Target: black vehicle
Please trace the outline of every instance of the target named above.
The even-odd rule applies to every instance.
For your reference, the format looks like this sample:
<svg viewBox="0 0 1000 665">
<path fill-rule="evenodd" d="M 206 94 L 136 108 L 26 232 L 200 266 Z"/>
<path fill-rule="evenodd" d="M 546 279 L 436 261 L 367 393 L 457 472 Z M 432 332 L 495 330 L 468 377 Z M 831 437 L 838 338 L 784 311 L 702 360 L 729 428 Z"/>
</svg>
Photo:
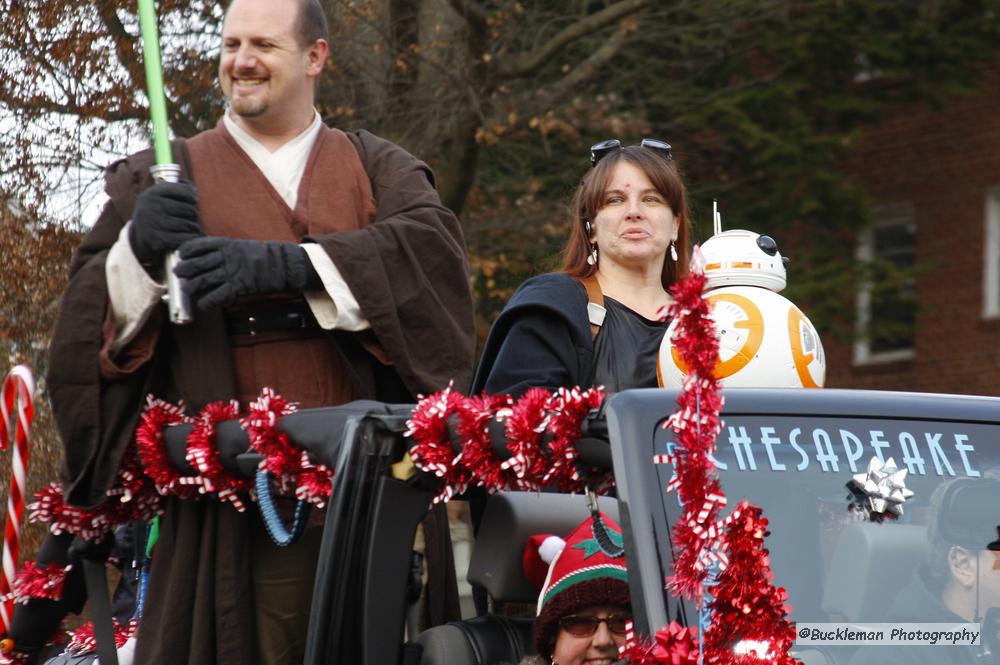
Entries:
<svg viewBox="0 0 1000 665">
<path fill-rule="evenodd" d="M 924 579 L 933 537 L 956 540 L 956 546 L 988 552 L 1000 521 L 1000 502 L 991 491 L 1000 466 L 1000 399 L 930 394 L 833 390 L 728 389 L 716 460 L 731 505 L 744 497 L 761 506 L 770 522 L 769 550 L 776 583 L 787 588 L 796 623 L 897 622 L 898 597 L 912 581 Z M 410 443 L 403 435 L 409 408 L 370 403 L 288 416 L 282 424 L 294 439 L 336 467 L 310 626 L 309 665 L 346 662 L 370 665 L 413 663 L 463 665 L 515 661 L 530 650 L 530 621 L 485 616 L 403 638 L 412 536 L 437 488 L 435 479 L 420 473 L 394 478 L 392 465 L 402 459 Z M 672 469 L 651 463 L 654 455 L 664 452 L 672 434 L 661 426 L 675 406 L 676 392 L 638 389 L 617 394 L 589 419 L 587 437 L 579 446 L 586 463 L 614 467 L 618 500 L 605 498 L 601 507 L 618 517 L 624 530 L 636 628 L 649 636 L 671 619 L 694 625 L 696 609 L 663 591 L 672 560 L 670 527 L 679 516 L 677 497 L 664 491 Z M 510 493 L 491 497 L 473 553 L 469 581 L 486 588 L 495 601 L 534 601 L 534 592 L 519 570 L 524 538 L 531 533 L 566 531 L 587 515 L 583 497 Z M 849 510 L 847 483 L 865 472 L 873 456 L 907 470 L 905 484 L 913 493 L 897 519 L 862 521 Z M 908 646 L 908 662 L 994 662 L 996 629 L 987 628 L 979 646 Z M 880 661 L 904 647 L 817 644 L 797 647 L 793 653 L 806 663 L 862 663 L 872 648 Z M 993 622 L 1000 606 L 1000 562 L 995 569 L 980 570 L 974 617 L 947 616 L 941 621 Z M 930 500 L 940 486 L 947 505 L 932 507 Z M 934 617 L 904 616 L 901 620 L 922 623 Z M 318 426 L 333 417 L 341 427 Z M 941 518 L 927 529 L 936 512 Z"/>
<path fill-rule="evenodd" d="M 769 521 L 768 547 L 776 584 L 786 588 L 796 624 L 982 624 L 979 644 L 873 646 L 801 635 L 792 654 L 805 664 L 859 665 L 893 663 L 998 663 L 1000 652 L 1000 398 L 842 390 L 726 389 L 724 423 L 717 441 L 716 464 L 731 507 L 744 497 L 762 508 Z M 360 665 L 487 665 L 516 662 L 531 652 L 530 621 L 489 614 L 408 635 L 404 627 L 412 589 L 411 552 L 415 532 L 440 487 L 440 480 L 405 463 L 411 441 L 404 435 L 412 406 L 357 402 L 341 407 L 300 411 L 279 421 L 291 439 L 334 469 L 333 492 L 329 503 L 310 620 L 306 664 L 350 663 Z M 662 423 L 676 409 L 676 391 L 638 390 L 617 393 L 587 419 L 584 438 L 576 443 L 583 464 L 614 470 L 616 498 L 602 497 L 601 507 L 623 526 L 636 631 L 649 636 L 671 620 L 696 626 L 697 609 L 663 590 L 674 557 L 670 529 L 682 513 L 676 495 L 665 490 L 672 473 L 669 465 L 652 463 L 673 439 Z M 534 603 L 536 592 L 520 569 L 526 536 L 537 533 L 566 533 L 589 513 L 584 496 L 510 492 L 489 497 L 472 555 L 468 580 L 488 592 L 492 608 L 509 602 Z M 857 476 L 863 481 L 873 458 L 880 466 L 892 459 L 901 471 L 897 476 L 910 492 L 896 518 L 862 520 L 847 507 L 866 495 L 847 488 Z M 220 424 L 218 442 L 226 465 L 252 474 L 258 462 L 236 420 Z M 182 467 L 187 426 L 176 426 L 165 434 L 173 460 Z M 494 452 L 506 458 L 505 442 L 497 436 Z"/>
</svg>

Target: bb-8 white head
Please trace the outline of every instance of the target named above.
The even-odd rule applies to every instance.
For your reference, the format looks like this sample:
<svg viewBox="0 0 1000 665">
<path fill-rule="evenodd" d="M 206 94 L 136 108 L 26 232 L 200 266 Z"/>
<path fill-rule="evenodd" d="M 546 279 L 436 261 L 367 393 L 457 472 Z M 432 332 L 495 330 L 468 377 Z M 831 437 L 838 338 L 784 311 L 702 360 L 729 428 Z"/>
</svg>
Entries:
<svg viewBox="0 0 1000 665">
<path fill-rule="evenodd" d="M 717 233 L 703 244 L 701 251 L 704 258 L 707 283 L 706 297 L 712 305 L 712 314 L 719 338 L 720 348 L 715 373 L 725 387 L 823 387 L 825 380 L 825 356 L 819 336 L 809 319 L 790 301 L 778 294 L 786 285 L 785 261 L 771 237 L 744 230 L 731 230 Z M 661 344 L 657 370 L 660 387 L 679 389 L 686 368 L 671 343 L 675 326 L 671 324 Z"/>
</svg>

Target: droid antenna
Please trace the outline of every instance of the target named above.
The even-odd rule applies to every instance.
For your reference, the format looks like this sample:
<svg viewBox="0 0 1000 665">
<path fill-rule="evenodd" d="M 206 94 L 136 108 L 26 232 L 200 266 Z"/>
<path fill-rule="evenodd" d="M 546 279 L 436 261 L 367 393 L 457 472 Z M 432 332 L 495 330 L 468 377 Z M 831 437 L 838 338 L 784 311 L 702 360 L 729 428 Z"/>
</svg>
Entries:
<svg viewBox="0 0 1000 665">
<path fill-rule="evenodd" d="M 721 218 L 721 213 L 719 213 L 717 205 L 717 199 L 713 199 L 713 231 L 715 236 L 720 235 L 722 231 Z"/>
</svg>

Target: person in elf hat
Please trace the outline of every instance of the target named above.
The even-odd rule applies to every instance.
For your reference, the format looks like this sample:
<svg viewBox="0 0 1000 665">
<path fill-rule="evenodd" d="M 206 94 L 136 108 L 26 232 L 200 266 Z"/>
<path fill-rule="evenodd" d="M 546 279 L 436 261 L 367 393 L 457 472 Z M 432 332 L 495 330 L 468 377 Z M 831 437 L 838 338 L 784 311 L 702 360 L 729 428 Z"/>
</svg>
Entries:
<svg viewBox="0 0 1000 665">
<path fill-rule="evenodd" d="M 626 642 L 626 626 L 632 617 L 621 528 L 604 514 L 585 519 L 564 541 L 554 536 L 535 536 L 530 540 L 525 553 L 525 573 L 530 580 L 541 584 L 537 615 L 533 628 L 533 640 L 539 656 L 524 659 L 520 665 L 609 665 L 618 660 L 618 648 Z M 550 562 L 546 572 L 542 561 Z"/>
</svg>

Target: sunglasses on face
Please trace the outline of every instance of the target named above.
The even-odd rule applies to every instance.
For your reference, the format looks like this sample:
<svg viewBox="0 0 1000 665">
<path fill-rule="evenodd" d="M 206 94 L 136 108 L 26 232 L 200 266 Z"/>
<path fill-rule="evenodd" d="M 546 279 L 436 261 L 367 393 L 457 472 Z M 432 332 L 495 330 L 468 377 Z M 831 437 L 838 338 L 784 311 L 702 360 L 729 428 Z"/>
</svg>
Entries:
<svg viewBox="0 0 1000 665">
<path fill-rule="evenodd" d="M 621 141 L 617 139 L 610 139 L 592 145 L 590 149 L 590 156 L 592 167 L 596 166 L 599 161 L 610 153 L 623 149 Z M 639 144 L 639 146 L 653 151 L 670 162 L 673 158 L 670 144 L 657 139 L 647 138 L 643 138 Z"/>
<path fill-rule="evenodd" d="M 622 636 L 626 634 L 627 625 L 632 619 L 630 615 L 613 614 L 606 617 L 599 617 L 591 615 L 569 615 L 560 619 L 559 627 L 575 637 L 590 637 L 595 633 L 600 623 L 606 623 L 609 631 L 616 635 Z"/>
</svg>

